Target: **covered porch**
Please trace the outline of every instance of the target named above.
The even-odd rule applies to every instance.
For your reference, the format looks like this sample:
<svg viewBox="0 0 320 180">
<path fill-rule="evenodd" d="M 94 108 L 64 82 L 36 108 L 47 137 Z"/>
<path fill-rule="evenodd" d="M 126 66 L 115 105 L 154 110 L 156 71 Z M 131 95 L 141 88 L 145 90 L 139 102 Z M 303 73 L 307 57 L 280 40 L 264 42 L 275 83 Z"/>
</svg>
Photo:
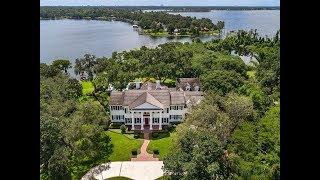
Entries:
<svg viewBox="0 0 320 180">
<path fill-rule="evenodd" d="M 142 125 L 134 125 L 134 129 L 132 127 L 132 125 L 127 125 L 129 131 L 133 130 L 133 131 L 161 131 L 164 127 L 165 129 L 167 125 L 162 125 L 161 129 L 160 126 L 161 125 L 152 125 L 152 128 L 151 125 L 143 125 L 143 129 L 141 126 Z"/>
<path fill-rule="evenodd" d="M 131 119 L 130 117 L 129 124 L 126 120 L 125 122 L 128 127 L 128 129 L 133 130 L 162 130 L 163 125 L 167 125 L 168 123 L 168 118 L 163 118 L 163 109 L 153 107 L 149 109 L 148 108 L 140 109 L 131 109 L 130 112 Z"/>
</svg>

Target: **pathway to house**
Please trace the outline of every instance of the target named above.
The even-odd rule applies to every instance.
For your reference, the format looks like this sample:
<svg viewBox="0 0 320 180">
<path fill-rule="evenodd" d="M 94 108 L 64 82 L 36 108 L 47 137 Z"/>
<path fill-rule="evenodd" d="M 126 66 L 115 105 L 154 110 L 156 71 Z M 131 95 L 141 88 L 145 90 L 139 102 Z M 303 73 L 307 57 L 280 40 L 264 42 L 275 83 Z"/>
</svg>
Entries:
<svg viewBox="0 0 320 180">
<path fill-rule="evenodd" d="M 136 158 L 131 158 L 131 161 L 156 161 L 160 160 L 158 158 L 154 158 L 153 155 L 154 154 L 150 154 L 147 152 L 147 148 L 150 141 L 149 139 L 150 135 L 150 132 L 148 131 L 144 131 L 144 140 L 143 145 L 142 145 L 140 150 L 140 154 L 138 154 Z"/>
<path fill-rule="evenodd" d="M 140 150 L 141 151 L 136 158 L 131 158 L 131 161 L 126 161 L 112 162 L 108 165 L 110 165 L 110 169 L 106 170 L 99 174 L 94 175 L 95 179 L 102 180 L 113 177 L 122 176 L 130 178 L 136 180 L 152 180 L 156 179 L 164 175 L 162 168 L 163 166 L 163 161 L 159 161 L 159 159 L 158 158 L 154 158 L 152 154 L 148 154 L 147 149 L 149 142 L 150 132 L 145 130 L 144 135 L 144 142 Z M 88 180 L 90 175 L 90 173 L 94 168 L 93 169 L 89 171 L 86 175 L 81 178 L 81 180 Z"/>
</svg>

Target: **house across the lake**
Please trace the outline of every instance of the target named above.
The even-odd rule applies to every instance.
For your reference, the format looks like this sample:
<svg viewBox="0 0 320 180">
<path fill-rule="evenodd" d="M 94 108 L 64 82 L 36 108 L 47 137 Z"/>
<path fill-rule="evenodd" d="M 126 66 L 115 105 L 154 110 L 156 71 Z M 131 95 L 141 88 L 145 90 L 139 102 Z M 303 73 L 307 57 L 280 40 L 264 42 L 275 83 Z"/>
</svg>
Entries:
<svg viewBox="0 0 320 180">
<path fill-rule="evenodd" d="M 200 102 L 203 97 L 203 93 L 201 90 L 201 86 L 200 81 L 196 78 L 179 78 L 176 82 L 176 88 L 169 88 L 160 84 L 160 81 L 156 81 L 156 83 L 146 82 L 145 83 L 137 82 L 129 84 L 126 90 L 122 91 L 116 91 L 112 90 L 110 93 L 109 105 L 111 118 L 111 122 L 116 123 L 123 123 L 131 130 L 162 130 L 163 127 L 171 123 L 181 122 L 185 116 L 190 107 Z"/>
</svg>

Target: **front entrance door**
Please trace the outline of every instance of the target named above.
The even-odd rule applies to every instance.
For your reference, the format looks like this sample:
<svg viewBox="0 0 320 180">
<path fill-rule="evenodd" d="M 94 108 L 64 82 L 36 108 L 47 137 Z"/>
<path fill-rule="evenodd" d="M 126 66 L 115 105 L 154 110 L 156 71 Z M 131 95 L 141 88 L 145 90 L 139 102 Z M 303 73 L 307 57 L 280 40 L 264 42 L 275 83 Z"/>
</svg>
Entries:
<svg viewBox="0 0 320 180">
<path fill-rule="evenodd" d="M 145 125 L 149 125 L 149 118 L 145 118 Z"/>
</svg>

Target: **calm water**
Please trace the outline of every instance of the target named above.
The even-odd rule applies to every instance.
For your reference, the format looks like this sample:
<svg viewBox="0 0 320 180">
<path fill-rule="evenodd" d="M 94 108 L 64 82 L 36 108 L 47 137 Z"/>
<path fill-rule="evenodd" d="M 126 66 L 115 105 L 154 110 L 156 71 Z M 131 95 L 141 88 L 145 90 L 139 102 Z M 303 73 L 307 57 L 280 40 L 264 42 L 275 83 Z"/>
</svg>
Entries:
<svg viewBox="0 0 320 180">
<path fill-rule="evenodd" d="M 219 21 L 225 21 L 225 31 L 237 30 L 236 31 L 241 29 L 244 30 L 256 29 L 260 36 L 264 37 L 266 36 L 271 37 L 275 35 L 276 31 L 280 29 L 280 10 L 263 10 L 241 11 L 216 10 L 209 12 L 191 12 L 171 13 L 174 14 L 180 14 L 183 16 L 189 16 L 199 18 L 207 18 L 211 19 L 213 23 L 217 23 Z"/>
<path fill-rule="evenodd" d="M 144 45 L 149 47 L 153 47 L 160 44 L 170 41 L 190 42 L 191 38 L 175 38 L 171 39 L 165 38 L 153 38 L 144 35 L 140 35 L 135 31 L 133 30 L 132 26 L 126 23 L 120 22 L 97 21 L 91 20 L 40 20 L 40 61 L 49 63 L 54 60 L 63 58 L 68 59 L 73 62 L 77 58 L 82 57 L 86 53 L 90 53 L 96 55 L 97 57 L 110 56 L 115 51 L 122 51 L 140 47 Z M 225 21 L 226 30 L 247 29 L 255 28 L 258 29 L 259 34 L 272 36 L 280 26 L 280 11 L 216 11 L 201 13 L 196 13 L 192 12 L 188 13 L 179 13 L 182 15 L 195 16 L 199 18 L 204 17 L 210 18 L 215 22 L 219 20 Z M 201 40 L 210 40 L 211 38 L 206 37 Z"/>
<path fill-rule="evenodd" d="M 139 48 L 142 46 L 152 47 L 170 41 L 190 42 L 192 41 L 189 37 L 181 38 L 154 38 L 144 35 L 140 35 L 135 31 L 133 29 L 131 25 L 121 22 L 98 21 L 92 20 L 40 20 L 40 58 L 41 62 L 50 62 L 53 60 L 60 58 L 66 58 L 73 62 L 76 58 L 83 57 L 84 54 L 89 53 L 93 54 L 98 57 L 106 56 L 106 57 L 110 56 L 114 51 L 118 51 L 118 52 L 135 48 Z M 209 40 L 213 37 L 205 37 L 201 40 Z"/>
</svg>

